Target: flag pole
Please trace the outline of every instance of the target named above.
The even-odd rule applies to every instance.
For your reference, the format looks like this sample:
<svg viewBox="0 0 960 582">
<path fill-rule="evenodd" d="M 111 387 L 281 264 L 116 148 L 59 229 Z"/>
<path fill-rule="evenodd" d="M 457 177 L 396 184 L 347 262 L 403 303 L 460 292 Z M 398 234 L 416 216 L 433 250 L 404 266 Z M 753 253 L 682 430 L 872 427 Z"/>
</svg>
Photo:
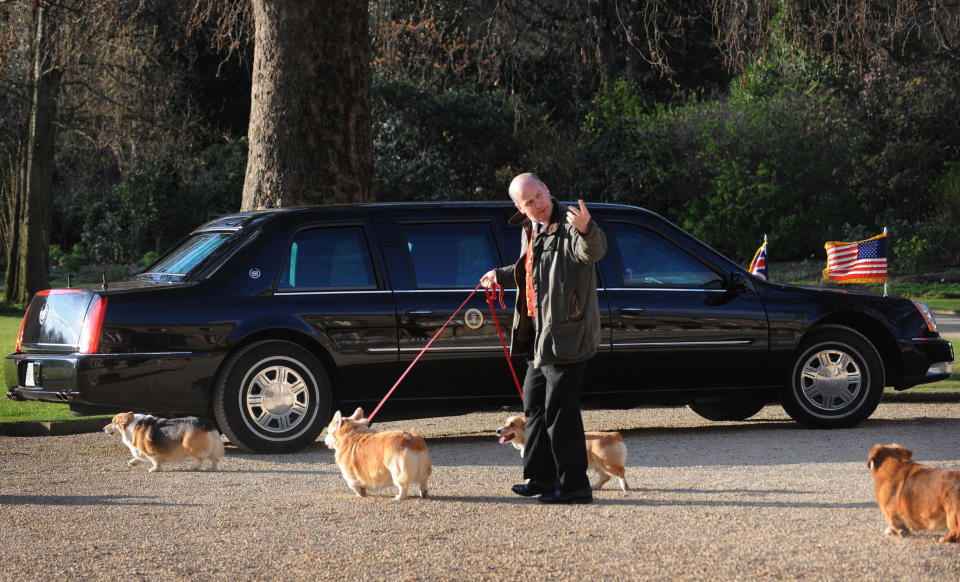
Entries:
<svg viewBox="0 0 960 582">
<path fill-rule="evenodd" d="M 766 268 L 767 266 L 767 281 L 771 281 L 770 273 L 770 269 L 769 265 L 770 263 L 769 259 L 769 255 L 767 255 Z M 764 246 L 767 244 L 768 240 L 767 234 L 764 234 L 763 238 L 763 242 Z"/>
<path fill-rule="evenodd" d="M 889 274 L 885 280 L 884 281 L 884 285 L 883 296 L 887 298 L 888 292 L 887 286 L 888 284 L 887 279 L 889 279 Z M 887 228 L 888 227 L 884 226 L 883 231 L 884 236 L 886 237 L 887 233 Z M 888 251 L 887 253 L 889 256 L 889 241 L 886 241 Z M 888 270 L 889 272 L 889 267 Z"/>
</svg>

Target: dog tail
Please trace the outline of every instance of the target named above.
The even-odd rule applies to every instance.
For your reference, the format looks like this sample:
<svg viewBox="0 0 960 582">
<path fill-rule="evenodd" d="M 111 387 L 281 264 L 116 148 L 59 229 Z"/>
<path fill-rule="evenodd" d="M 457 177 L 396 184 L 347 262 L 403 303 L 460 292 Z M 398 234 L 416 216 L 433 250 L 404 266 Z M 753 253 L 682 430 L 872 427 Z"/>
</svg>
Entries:
<svg viewBox="0 0 960 582">
<path fill-rule="evenodd" d="M 225 454 L 225 448 L 221 434 L 215 429 L 215 428 L 207 432 L 212 444 L 210 458 L 214 469 Z"/>
</svg>

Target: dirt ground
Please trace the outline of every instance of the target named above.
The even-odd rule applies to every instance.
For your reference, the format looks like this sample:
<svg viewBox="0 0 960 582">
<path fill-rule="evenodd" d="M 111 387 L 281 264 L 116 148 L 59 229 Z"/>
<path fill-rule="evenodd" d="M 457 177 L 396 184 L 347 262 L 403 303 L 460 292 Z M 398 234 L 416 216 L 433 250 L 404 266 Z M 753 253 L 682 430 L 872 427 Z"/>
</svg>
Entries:
<svg viewBox="0 0 960 582">
<path fill-rule="evenodd" d="M 939 544 L 931 532 L 904 539 L 887 536 L 865 460 L 872 444 L 898 442 L 914 450 L 917 461 L 960 470 L 960 403 L 883 403 L 871 419 L 855 429 L 827 431 L 801 429 L 775 405 L 743 423 L 712 423 L 683 408 L 648 408 L 583 412 L 587 429 L 620 429 L 629 450 L 627 478 L 633 490 L 622 493 L 612 482 L 587 506 L 548 506 L 512 495 L 508 487 L 520 479 L 520 457 L 513 447 L 498 444 L 494 432 L 506 413 L 486 413 L 378 424 L 376 429 L 415 428 L 426 436 L 434 466 L 429 499 L 392 500 L 392 489 L 361 499 L 348 490 L 329 452 L 320 441 L 301 453 L 281 456 L 246 455 L 230 447 L 219 472 L 187 471 L 187 464 L 167 466 L 158 474 L 127 466 L 127 449 L 102 433 L 47 437 L 0 437 L 0 580 L 119 579 L 287 580 L 296 577 L 329 580 L 517 580 L 521 579 L 716 580 L 957 580 L 960 575 L 960 544 Z"/>
</svg>

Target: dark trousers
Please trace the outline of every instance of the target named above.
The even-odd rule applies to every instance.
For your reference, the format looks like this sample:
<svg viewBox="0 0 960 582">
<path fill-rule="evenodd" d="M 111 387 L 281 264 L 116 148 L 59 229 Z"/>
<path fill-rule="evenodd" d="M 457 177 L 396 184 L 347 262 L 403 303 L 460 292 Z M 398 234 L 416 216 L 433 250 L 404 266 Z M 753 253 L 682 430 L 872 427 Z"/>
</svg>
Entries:
<svg viewBox="0 0 960 582">
<path fill-rule="evenodd" d="M 589 483 L 587 476 L 587 460 L 582 419 L 578 404 L 578 400 L 586 368 L 587 361 L 561 365 L 546 365 L 535 369 L 529 360 L 524 381 L 524 412 L 526 421 L 523 477 L 563 491 L 571 491 L 587 487 Z"/>
</svg>

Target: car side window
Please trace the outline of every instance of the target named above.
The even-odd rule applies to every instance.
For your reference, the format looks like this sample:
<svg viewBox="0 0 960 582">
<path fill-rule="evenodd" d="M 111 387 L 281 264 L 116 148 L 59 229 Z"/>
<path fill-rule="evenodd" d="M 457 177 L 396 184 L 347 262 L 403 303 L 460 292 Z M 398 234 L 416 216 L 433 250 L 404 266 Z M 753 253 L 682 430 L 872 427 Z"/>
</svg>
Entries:
<svg viewBox="0 0 960 582">
<path fill-rule="evenodd" d="M 680 247 L 652 230 L 632 224 L 615 223 L 610 225 L 615 238 L 623 285 L 627 287 L 654 288 L 668 287 L 681 288 L 721 288 L 722 282 L 721 277 Z"/>
<path fill-rule="evenodd" d="M 454 224 L 404 224 L 402 228 L 410 258 L 416 289 L 475 288 L 482 274 L 500 264 L 493 232 L 489 223 L 458 223 Z"/>
<path fill-rule="evenodd" d="M 287 250 L 278 288 L 359 289 L 377 288 L 375 273 L 367 241 L 362 228 L 358 226 L 309 229 L 297 234 Z"/>
</svg>

